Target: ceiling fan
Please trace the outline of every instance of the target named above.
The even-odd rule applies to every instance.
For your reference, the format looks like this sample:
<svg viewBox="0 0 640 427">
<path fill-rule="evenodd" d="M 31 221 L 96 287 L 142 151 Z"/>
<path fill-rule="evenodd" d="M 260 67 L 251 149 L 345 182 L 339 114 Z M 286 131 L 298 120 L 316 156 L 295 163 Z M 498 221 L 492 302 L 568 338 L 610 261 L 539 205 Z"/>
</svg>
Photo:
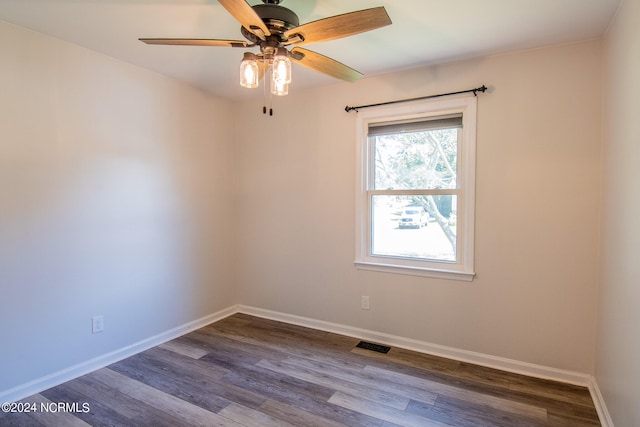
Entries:
<svg viewBox="0 0 640 427">
<path fill-rule="evenodd" d="M 247 41 L 243 40 L 164 38 L 142 38 L 138 40 L 148 44 L 162 45 L 221 46 L 240 48 L 248 48 L 259 47 L 260 53 L 245 52 L 241 63 L 240 82 L 242 86 L 250 88 L 258 87 L 259 82 L 266 73 L 270 73 L 271 92 L 276 95 L 286 95 L 291 78 L 291 60 L 303 66 L 336 78 L 351 82 L 363 77 L 361 73 L 333 59 L 299 46 L 341 38 L 376 29 L 392 23 L 384 7 L 376 7 L 338 15 L 300 25 L 298 16 L 291 10 L 279 5 L 282 0 L 262 0 L 263 4 L 251 6 L 244 0 L 217 0 L 242 25 L 241 33 Z"/>
</svg>

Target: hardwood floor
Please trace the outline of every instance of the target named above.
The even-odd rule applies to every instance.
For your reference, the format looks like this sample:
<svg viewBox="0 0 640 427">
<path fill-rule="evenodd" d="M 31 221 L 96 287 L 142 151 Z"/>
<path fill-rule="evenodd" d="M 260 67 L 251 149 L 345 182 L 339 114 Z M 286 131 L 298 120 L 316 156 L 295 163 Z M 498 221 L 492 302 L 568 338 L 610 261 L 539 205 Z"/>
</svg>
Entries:
<svg viewBox="0 0 640 427">
<path fill-rule="evenodd" d="M 522 376 L 396 348 L 385 354 L 355 347 L 359 340 L 347 337 L 240 314 L 236 314 L 206 327 L 97 371 L 55 387 L 23 400 L 21 404 L 50 405 L 68 404 L 67 411 L 19 413 L 0 413 L 0 426 L 233 426 L 237 427 L 302 426 L 519 426 L 600 426 L 591 396 L 586 388 Z"/>
</svg>

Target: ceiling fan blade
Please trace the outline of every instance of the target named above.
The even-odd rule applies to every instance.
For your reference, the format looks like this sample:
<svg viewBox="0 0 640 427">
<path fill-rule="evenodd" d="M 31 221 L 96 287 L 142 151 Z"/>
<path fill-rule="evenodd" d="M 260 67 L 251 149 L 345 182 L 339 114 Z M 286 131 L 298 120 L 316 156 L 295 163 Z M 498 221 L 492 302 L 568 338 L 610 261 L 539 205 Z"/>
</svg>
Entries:
<svg viewBox="0 0 640 427">
<path fill-rule="evenodd" d="M 269 36 L 270 32 L 266 25 L 259 16 L 245 0 L 218 0 L 221 5 L 244 27 L 249 30 L 261 39 L 264 40 L 265 36 Z"/>
<path fill-rule="evenodd" d="M 239 40 L 202 39 L 194 39 L 172 38 L 140 38 L 139 40 L 147 44 L 154 45 L 178 45 L 201 46 L 217 46 L 240 47 L 248 47 L 249 43 Z"/>
<path fill-rule="evenodd" d="M 296 34 L 302 36 L 302 40 L 293 42 L 298 45 L 327 41 L 345 37 L 368 31 L 389 25 L 392 23 L 384 7 L 382 6 L 339 15 L 315 21 L 296 27 L 284 32 L 284 39 L 295 38 Z"/>
<path fill-rule="evenodd" d="M 315 52 L 305 49 L 296 47 L 291 50 L 291 59 L 308 68 L 345 81 L 353 82 L 361 78 L 363 74 L 335 60 Z"/>
</svg>

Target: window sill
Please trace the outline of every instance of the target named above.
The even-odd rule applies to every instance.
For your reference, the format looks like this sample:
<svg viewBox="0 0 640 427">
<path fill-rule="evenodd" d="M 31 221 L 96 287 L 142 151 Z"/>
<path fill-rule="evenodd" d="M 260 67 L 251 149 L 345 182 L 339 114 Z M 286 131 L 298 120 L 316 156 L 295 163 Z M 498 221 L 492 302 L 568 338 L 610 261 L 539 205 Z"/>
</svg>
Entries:
<svg viewBox="0 0 640 427">
<path fill-rule="evenodd" d="M 442 269 L 425 268 L 412 266 L 405 266 L 365 261 L 355 261 L 354 264 L 358 269 L 383 272 L 389 273 L 409 275 L 427 277 L 443 279 L 465 281 L 472 281 L 475 275 L 475 272 L 464 272 L 452 270 Z"/>
</svg>

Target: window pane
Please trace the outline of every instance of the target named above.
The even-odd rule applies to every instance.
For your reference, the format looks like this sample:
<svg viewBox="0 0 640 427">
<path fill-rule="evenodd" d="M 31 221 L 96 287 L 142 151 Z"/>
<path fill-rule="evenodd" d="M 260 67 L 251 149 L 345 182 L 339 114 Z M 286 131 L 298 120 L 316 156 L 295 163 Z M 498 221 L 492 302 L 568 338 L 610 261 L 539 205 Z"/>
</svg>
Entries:
<svg viewBox="0 0 640 427">
<path fill-rule="evenodd" d="M 429 196 L 420 195 L 408 196 L 376 195 L 371 198 L 371 251 L 372 255 L 456 262 L 456 229 L 457 197 L 453 195 Z"/>
<path fill-rule="evenodd" d="M 457 128 L 384 135 L 371 137 L 374 150 L 374 177 L 375 189 L 456 189 L 458 134 Z"/>
</svg>

